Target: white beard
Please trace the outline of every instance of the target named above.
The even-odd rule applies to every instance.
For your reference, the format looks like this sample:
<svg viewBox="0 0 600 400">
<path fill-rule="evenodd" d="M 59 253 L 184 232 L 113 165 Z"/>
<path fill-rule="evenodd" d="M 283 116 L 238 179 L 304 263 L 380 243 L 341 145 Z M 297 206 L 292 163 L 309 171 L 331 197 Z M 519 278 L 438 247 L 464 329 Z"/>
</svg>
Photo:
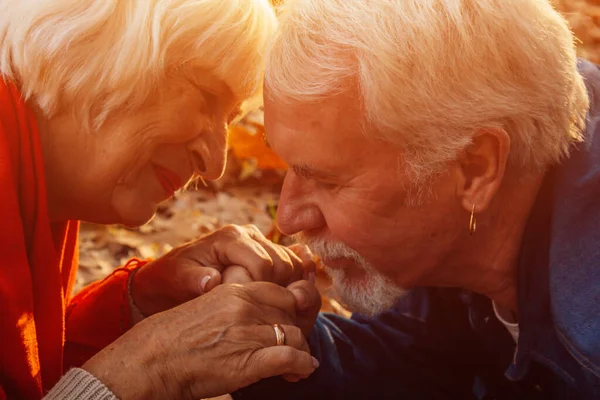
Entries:
<svg viewBox="0 0 600 400">
<path fill-rule="evenodd" d="M 332 269 L 325 266 L 326 271 L 332 279 L 334 288 L 340 299 L 350 310 L 365 315 L 374 316 L 392 307 L 399 298 L 406 294 L 405 290 L 395 285 L 393 281 L 376 270 L 358 253 L 341 242 L 328 241 L 318 238 L 311 238 L 301 234 L 293 235 L 295 239 L 308 245 L 315 254 L 325 259 L 345 259 L 352 260 L 358 267 L 364 271 L 364 279 L 359 283 L 355 283 L 346 277 L 346 271 L 342 269 Z"/>
</svg>

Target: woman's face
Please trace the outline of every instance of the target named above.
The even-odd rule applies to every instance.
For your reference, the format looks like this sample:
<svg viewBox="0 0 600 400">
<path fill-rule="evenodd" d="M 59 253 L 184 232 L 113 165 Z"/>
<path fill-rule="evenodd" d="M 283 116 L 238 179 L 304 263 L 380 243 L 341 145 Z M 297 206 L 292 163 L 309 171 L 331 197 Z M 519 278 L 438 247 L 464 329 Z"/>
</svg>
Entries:
<svg viewBox="0 0 600 400">
<path fill-rule="evenodd" d="M 81 132 L 71 114 L 65 113 L 40 126 L 40 133 L 44 155 L 51 220 L 79 219 L 97 223 L 117 223 L 132 226 L 141 225 L 152 218 L 159 203 L 170 197 L 196 174 L 208 179 L 217 179 L 222 175 L 226 159 L 226 131 L 229 120 L 237 108 L 237 102 L 226 85 L 213 79 L 204 81 L 199 77 L 193 82 L 180 78 L 169 79 L 158 97 L 136 113 L 123 113 L 112 118 L 98 131 L 93 133 Z"/>
</svg>

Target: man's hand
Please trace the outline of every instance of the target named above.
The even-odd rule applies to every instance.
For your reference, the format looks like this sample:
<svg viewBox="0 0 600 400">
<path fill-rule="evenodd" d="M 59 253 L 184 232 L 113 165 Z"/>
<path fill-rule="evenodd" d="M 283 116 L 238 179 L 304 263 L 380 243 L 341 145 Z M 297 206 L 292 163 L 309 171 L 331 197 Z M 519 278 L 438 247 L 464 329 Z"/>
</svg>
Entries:
<svg viewBox="0 0 600 400">
<path fill-rule="evenodd" d="M 308 274 L 315 271 L 315 265 L 312 256 L 303 258 L 300 247 L 287 248 L 273 243 L 264 237 L 254 225 L 243 226 L 229 225 L 197 240 L 175 249 L 164 256 L 149 263 L 136 272 L 132 282 L 132 293 L 133 301 L 143 314 L 149 315 L 169 309 L 208 292 L 221 283 L 242 283 L 254 281 L 268 281 L 284 286 L 299 279 L 308 278 Z"/>
<path fill-rule="evenodd" d="M 288 247 L 296 256 L 300 258 L 305 274 L 305 280 L 296 281 L 292 283 L 287 287 L 294 295 L 296 299 L 296 325 L 301 328 L 306 337 L 310 335 L 321 307 L 321 298 L 319 293 L 314 284 L 316 267 L 315 259 L 312 253 L 308 247 L 302 244 L 295 244 Z M 225 269 L 222 273 L 222 278 L 224 283 L 248 283 L 253 281 L 244 267 L 238 266 L 232 266 Z"/>
<path fill-rule="evenodd" d="M 313 283 L 305 280 L 301 280 L 293 283 L 286 288 L 293 294 L 296 301 L 296 324 L 302 331 L 307 338 L 312 331 L 321 307 L 321 298 L 320 294 Z"/>
<path fill-rule="evenodd" d="M 301 266 L 286 284 L 291 283 L 300 279 L 305 279 L 313 282 L 314 284 L 316 270 L 317 266 L 313 255 L 309 248 L 305 245 L 301 244 L 294 244 L 288 247 L 283 247 L 288 253 L 290 252 L 296 256 L 294 260 L 299 259 Z M 223 283 L 236 283 L 241 284 L 255 281 L 255 280 L 246 267 L 239 265 L 233 265 L 224 269 L 221 274 Z"/>
<path fill-rule="evenodd" d="M 260 282 L 243 285 L 221 285 L 205 295 L 171 310 L 157 314 L 143 321 L 87 362 L 83 367 L 102 381 L 121 399 L 137 398 L 154 399 L 174 398 L 191 399 L 210 397 L 232 392 L 264 378 L 280 375 L 302 377 L 310 375 L 318 364 L 309 354 L 309 349 L 301 330 L 295 326 L 297 301 L 293 292 L 309 283 L 304 281 L 290 291 L 275 284 Z M 282 325 L 286 335 L 286 346 L 276 346 L 276 337 L 273 327 L 275 323 Z"/>
<path fill-rule="evenodd" d="M 308 338 L 313 328 L 319 313 L 321 306 L 321 297 L 313 282 L 302 280 L 291 284 L 287 288 L 293 295 L 295 299 L 296 309 L 296 316 L 295 325 L 300 328 L 305 337 Z M 293 374 L 286 374 L 282 377 L 290 382 L 296 382 L 308 376 Z"/>
</svg>

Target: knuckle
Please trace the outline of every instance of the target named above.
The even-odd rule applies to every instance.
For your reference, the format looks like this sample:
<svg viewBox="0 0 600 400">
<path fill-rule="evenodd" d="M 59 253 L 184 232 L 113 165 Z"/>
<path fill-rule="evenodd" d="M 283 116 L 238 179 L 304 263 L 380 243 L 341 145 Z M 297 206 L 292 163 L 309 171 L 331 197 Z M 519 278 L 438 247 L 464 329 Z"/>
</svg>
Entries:
<svg viewBox="0 0 600 400">
<path fill-rule="evenodd" d="M 253 314 L 254 308 L 249 302 L 243 299 L 238 299 L 237 301 L 233 302 L 231 308 L 234 315 L 239 316 L 249 316 Z"/>
<path fill-rule="evenodd" d="M 245 229 L 250 233 L 258 235 L 262 237 L 263 236 L 264 236 L 260 230 L 256 225 L 252 224 L 247 224 L 242 227 Z"/>
<path fill-rule="evenodd" d="M 245 234 L 245 230 L 241 227 L 238 225 L 233 224 L 229 224 L 222 227 L 219 231 L 224 233 L 231 237 L 236 238 L 240 238 L 244 236 Z"/>
<path fill-rule="evenodd" d="M 244 286 L 237 284 L 233 284 L 224 284 L 216 286 L 210 293 L 213 293 L 213 296 L 217 296 L 222 299 L 235 304 L 239 301 L 241 301 L 244 296 Z"/>
</svg>

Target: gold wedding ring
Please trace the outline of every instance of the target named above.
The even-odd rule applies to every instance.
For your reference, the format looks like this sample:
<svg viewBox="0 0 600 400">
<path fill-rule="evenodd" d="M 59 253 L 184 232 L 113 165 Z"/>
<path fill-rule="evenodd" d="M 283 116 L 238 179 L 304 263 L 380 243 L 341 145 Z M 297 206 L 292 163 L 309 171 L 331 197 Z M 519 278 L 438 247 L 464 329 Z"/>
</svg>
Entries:
<svg viewBox="0 0 600 400">
<path fill-rule="evenodd" d="M 286 344 L 286 340 L 285 333 L 282 327 L 278 324 L 274 324 L 272 325 L 276 335 L 276 345 L 278 346 L 282 346 Z"/>
</svg>

